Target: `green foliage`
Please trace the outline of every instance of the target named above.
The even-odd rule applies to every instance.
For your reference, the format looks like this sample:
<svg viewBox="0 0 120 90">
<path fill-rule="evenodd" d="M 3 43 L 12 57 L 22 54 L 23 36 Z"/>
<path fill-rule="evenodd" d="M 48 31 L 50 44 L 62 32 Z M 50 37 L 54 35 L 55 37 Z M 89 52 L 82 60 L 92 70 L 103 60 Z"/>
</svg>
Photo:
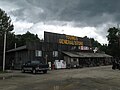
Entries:
<svg viewBox="0 0 120 90">
<path fill-rule="evenodd" d="M 11 30 L 12 31 L 14 27 L 12 23 L 11 24 L 11 20 L 9 16 L 8 17 L 6 12 L 5 14 L 5 10 L 4 12 L 1 8 L 0 11 L 0 38 L 1 46 L 0 47 L 3 47 L 3 43 L 4 33 L 7 32 L 7 36 L 11 34 Z M 9 36 L 9 38 L 10 38 L 10 37 Z"/>
<path fill-rule="evenodd" d="M 97 40 L 94 40 L 94 38 L 90 38 L 91 42 L 91 45 L 93 49 L 96 47 L 98 48 L 98 52 L 103 52 L 107 54 L 109 54 L 108 45 L 106 44 L 101 45 Z"/>
<path fill-rule="evenodd" d="M 0 72 L 0 74 L 7 73 L 7 71 L 4 71 L 4 73 L 1 69 Z"/>
<path fill-rule="evenodd" d="M 21 46 L 26 44 L 26 42 L 35 41 L 40 41 L 40 39 L 39 39 L 37 34 L 35 35 L 31 33 L 28 31 L 24 34 L 22 35 L 17 35 L 15 36 L 16 40 L 15 40 L 18 48 L 18 46 Z"/>
<path fill-rule="evenodd" d="M 107 37 L 109 42 L 109 44 L 116 43 L 117 43 L 118 36 L 117 35 L 117 34 L 119 30 L 117 28 L 113 27 L 114 28 L 110 28 L 108 31 L 108 33 L 109 33 Z"/>
<path fill-rule="evenodd" d="M 7 49 L 6 47 L 7 50 L 12 49 L 15 47 L 15 34 L 10 32 L 8 33 L 7 34 Z"/>
<path fill-rule="evenodd" d="M 102 51 L 100 49 L 102 45 L 96 40 L 94 38 L 90 38 L 91 42 L 92 49 L 95 49 L 97 46 L 98 50 L 98 51 Z"/>
<path fill-rule="evenodd" d="M 120 57 L 119 55 L 120 51 L 120 44 L 119 40 L 120 38 L 119 29 L 114 27 L 113 28 L 109 28 L 107 37 L 109 42 L 108 47 L 110 54 L 114 56 L 115 57 Z"/>
<path fill-rule="evenodd" d="M 11 34 L 11 30 L 12 31 L 14 27 L 12 23 L 11 24 L 11 19 L 10 18 L 7 14 L 6 12 L 5 14 L 5 10 L 4 12 L 1 8 L 0 11 L 0 66 L 1 64 L 2 57 L 3 51 L 3 44 L 4 40 L 3 42 L 4 38 L 4 34 L 6 31 L 7 35 L 7 36 Z M 7 43 L 7 48 L 8 46 L 8 41 Z M 8 40 L 8 37 L 7 38 Z M 9 36 L 9 38 L 10 38 L 10 37 Z"/>
<path fill-rule="evenodd" d="M 107 44 L 103 44 L 100 48 L 100 50 L 105 52 L 106 54 L 110 54 L 110 52 L 108 48 L 108 45 Z"/>
<path fill-rule="evenodd" d="M 96 40 L 93 39 L 95 38 L 90 38 L 92 47 L 95 48 L 95 47 L 100 48 L 102 45 Z"/>
<path fill-rule="evenodd" d="M 14 26 L 13 28 L 13 24 L 11 24 L 11 20 L 9 16 L 7 16 L 7 13 L 4 13 L 6 12 L 1 9 L 0 10 L 0 32 L 3 33 L 6 31 L 8 32 L 13 30 Z"/>
</svg>

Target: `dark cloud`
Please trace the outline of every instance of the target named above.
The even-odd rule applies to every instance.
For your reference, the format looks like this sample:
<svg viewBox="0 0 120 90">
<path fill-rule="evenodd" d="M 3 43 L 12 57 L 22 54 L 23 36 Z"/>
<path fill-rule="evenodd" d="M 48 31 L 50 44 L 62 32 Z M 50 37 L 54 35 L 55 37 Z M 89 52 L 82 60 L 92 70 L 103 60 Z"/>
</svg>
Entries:
<svg viewBox="0 0 120 90">
<path fill-rule="evenodd" d="M 10 12 L 14 15 L 19 17 L 19 19 L 27 20 L 33 22 L 45 21 L 52 20 L 67 21 L 71 21 L 79 23 L 80 22 L 84 23 L 89 26 L 94 25 L 101 24 L 106 22 L 113 21 L 119 22 L 120 16 L 120 10 L 119 12 L 120 4 L 120 0 L 86 0 L 18 0 L 20 1 L 13 0 L 9 0 L 7 1 L 12 2 L 20 7 L 20 9 Z M 42 9 L 43 11 L 43 12 L 41 11 Z"/>
<path fill-rule="evenodd" d="M 72 7 L 67 7 L 61 12 L 60 16 L 62 20 L 74 20 L 78 22 L 80 21 L 83 22 L 87 23 L 89 25 L 99 24 L 107 22 L 110 20 L 111 20 L 111 18 L 114 20 L 119 20 L 115 17 L 117 16 L 119 19 L 119 9 L 120 5 L 119 7 L 120 1 L 118 0 L 115 1 L 111 0 L 80 0 L 77 2 L 79 3 Z"/>
<path fill-rule="evenodd" d="M 107 24 L 112 23 L 120 23 L 120 10 L 119 12 L 120 4 L 120 0 L 4 0 L 5 3 L 9 5 L 11 4 L 11 7 L 14 8 L 13 4 L 14 5 L 18 8 L 15 9 L 10 11 L 9 14 L 16 17 L 16 21 L 22 20 L 25 21 L 30 22 L 36 24 L 34 23 L 44 22 L 44 23 L 57 25 L 57 24 L 62 26 L 64 24 L 64 25 L 68 25 L 67 22 L 70 22 L 73 27 L 83 27 L 87 26 L 94 27 L 99 30 L 95 32 L 102 36 L 105 37 L 107 33 Z M 3 0 L 0 0 L 0 2 L 3 2 Z M 62 22 L 63 24 L 61 24 Z M 105 25 L 106 23 L 106 27 Z"/>
</svg>

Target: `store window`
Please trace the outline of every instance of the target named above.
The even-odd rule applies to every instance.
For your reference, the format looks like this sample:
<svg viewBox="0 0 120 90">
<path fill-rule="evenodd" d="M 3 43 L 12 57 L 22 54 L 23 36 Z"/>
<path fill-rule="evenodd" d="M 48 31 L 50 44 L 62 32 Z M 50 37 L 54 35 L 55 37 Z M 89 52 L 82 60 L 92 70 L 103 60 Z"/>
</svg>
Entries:
<svg viewBox="0 0 120 90">
<path fill-rule="evenodd" d="M 35 56 L 38 57 L 42 57 L 42 51 L 38 50 L 35 51 Z"/>
<path fill-rule="evenodd" d="M 58 51 L 53 51 L 53 57 L 58 57 Z"/>
<path fill-rule="evenodd" d="M 78 46 L 79 51 L 81 48 L 81 46 Z"/>
</svg>

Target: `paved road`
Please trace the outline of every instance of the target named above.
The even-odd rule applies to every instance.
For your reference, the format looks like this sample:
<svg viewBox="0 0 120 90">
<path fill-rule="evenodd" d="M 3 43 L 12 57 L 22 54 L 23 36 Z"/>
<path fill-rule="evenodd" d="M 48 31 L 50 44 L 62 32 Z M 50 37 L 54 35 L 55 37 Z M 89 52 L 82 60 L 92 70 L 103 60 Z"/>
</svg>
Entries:
<svg viewBox="0 0 120 90">
<path fill-rule="evenodd" d="M 103 66 L 101 67 L 95 67 L 87 68 L 77 69 L 73 69 L 59 70 L 49 71 L 48 74 L 44 74 L 40 73 L 35 75 L 28 73 L 22 73 L 19 71 L 14 71 L 11 73 L 4 74 L 0 74 L 0 90 L 120 90 L 120 71 L 118 70 L 113 70 L 112 71 L 111 66 Z"/>
</svg>

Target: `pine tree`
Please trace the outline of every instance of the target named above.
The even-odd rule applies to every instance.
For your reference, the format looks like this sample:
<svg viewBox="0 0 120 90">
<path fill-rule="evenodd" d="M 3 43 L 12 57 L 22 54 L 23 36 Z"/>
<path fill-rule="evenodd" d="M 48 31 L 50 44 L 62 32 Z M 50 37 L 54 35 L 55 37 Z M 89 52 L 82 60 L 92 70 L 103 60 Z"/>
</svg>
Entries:
<svg viewBox="0 0 120 90">
<path fill-rule="evenodd" d="M 3 54 L 2 56 L 3 52 L 3 45 L 4 39 L 3 41 L 4 37 L 5 32 L 6 34 L 12 31 L 14 27 L 12 23 L 11 24 L 11 19 L 7 14 L 6 12 L 1 9 L 0 10 L 0 67 L 2 64 L 2 58 Z"/>
</svg>

